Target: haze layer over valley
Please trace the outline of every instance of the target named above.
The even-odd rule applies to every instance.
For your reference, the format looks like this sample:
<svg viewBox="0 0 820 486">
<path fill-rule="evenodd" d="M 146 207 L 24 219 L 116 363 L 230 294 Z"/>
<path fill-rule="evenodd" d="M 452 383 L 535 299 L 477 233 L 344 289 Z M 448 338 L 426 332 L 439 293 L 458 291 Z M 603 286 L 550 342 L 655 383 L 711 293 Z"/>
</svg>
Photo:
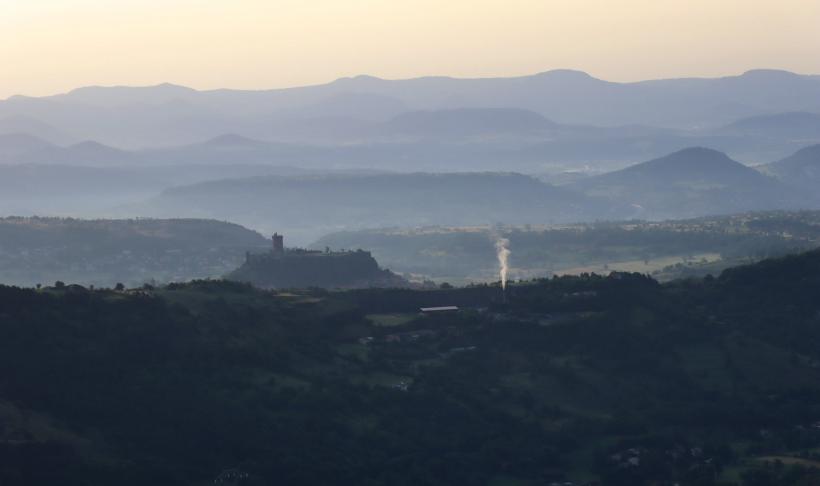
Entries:
<svg viewBox="0 0 820 486">
<path fill-rule="evenodd" d="M 168 84 L 149 87 L 89 87 L 40 98 L 14 96 L 0 103 L 0 216 L 49 216 L 83 218 L 201 218 L 240 224 L 263 234 L 286 233 L 290 244 L 307 246 L 332 233 L 393 228 L 556 225 L 637 219 L 656 221 L 774 210 L 820 209 L 817 188 L 820 166 L 820 77 L 762 69 L 722 78 L 688 78 L 625 83 L 607 82 L 577 71 L 560 70 L 513 78 L 462 79 L 442 77 L 390 80 L 361 76 L 301 88 L 255 91 L 229 90 L 200 91 Z M 26 283 L 48 277 L 33 270 Z"/>
<path fill-rule="evenodd" d="M 261 91 L 220 90 L 200 91 L 168 84 L 150 87 L 90 87 L 41 98 L 14 96 L 0 103 L 0 170 L 4 184 L 2 214 L 8 215 L 213 217 L 241 223 L 266 232 L 279 227 L 296 231 L 296 242 L 307 243 L 329 230 L 395 225 L 525 223 L 538 224 L 602 219 L 692 217 L 749 210 L 813 207 L 811 183 L 817 150 L 805 148 L 820 142 L 820 78 L 772 70 L 753 70 L 737 76 L 709 79 L 691 78 L 622 83 L 604 81 L 576 71 L 559 70 L 515 78 L 462 79 L 442 77 L 390 80 L 361 76 L 309 87 Z M 786 161 L 799 152 L 805 177 L 796 177 Z M 479 179 L 491 186 L 463 190 Z M 629 184 L 640 185 L 643 195 L 630 189 Z M 358 203 L 343 191 L 356 191 Z M 634 165 L 621 175 L 607 174 Z M 640 169 L 642 161 L 659 160 Z M 391 204 L 404 208 L 394 213 Z M 402 189 L 392 193 L 391 183 Z"/>
<path fill-rule="evenodd" d="M 199 218 L 236 223 L 264 234 L 284 232 L 292 245 L 310 245 L 329 233 L 390 228 L 550 225 L 636 219 L 655 221 L 773 210 L 820 209 L 817 187 L 820 166 L 820 77 L 760 68 L 728 77 L 665 79 L 623 83 L 601 80 L 580 71 L 556 70 L 520 77 L 463 79 L 442 76 L 395 80 L 360 75 L 314 86 L 254 91 L 225 89 L 201 91 L 170 84 L 145 87 L 87 87 L 41 98 L 14 96 L 0 102 L 0 216 L 49 216 L 83 218 Z"/>
</svg>

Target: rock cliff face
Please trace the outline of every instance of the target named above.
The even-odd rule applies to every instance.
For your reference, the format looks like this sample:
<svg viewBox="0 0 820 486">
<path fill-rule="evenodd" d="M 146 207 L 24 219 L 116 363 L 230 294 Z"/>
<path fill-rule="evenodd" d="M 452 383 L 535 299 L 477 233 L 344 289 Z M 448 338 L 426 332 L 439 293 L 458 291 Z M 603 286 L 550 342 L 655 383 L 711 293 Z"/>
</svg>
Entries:
<svg viewBox="0 0 820 486">
<path fill-rule="evenodd" d="M 388 270 L 380 269 L 376 261 L 369 252 L 360 250 L 351 252 L 321 252 L 298 250 L 289 250 L 281 254 L 272 253 L 264 254 L 249 254 L 245 262 L 241 267 L 227 275 L 226 279 L 247 282 L 262 288 L 299 288 L 310 287 L 333 288 L 394 287 L 403 287 L 409 285 L 406 280 Z"/>
</svg>

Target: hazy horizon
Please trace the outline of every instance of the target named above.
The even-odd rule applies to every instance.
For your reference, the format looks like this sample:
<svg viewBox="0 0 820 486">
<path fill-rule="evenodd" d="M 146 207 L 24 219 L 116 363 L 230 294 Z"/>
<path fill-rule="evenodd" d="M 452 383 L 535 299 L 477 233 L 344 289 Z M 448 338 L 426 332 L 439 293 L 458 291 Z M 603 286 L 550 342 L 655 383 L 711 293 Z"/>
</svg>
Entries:
<svg viewBox="0 0 820 486">
<path fill-rule="evenodd" d="M 266 2 L 259 0 L 200 4 L 191 0 L 101 2 L 93 0 L 46 0 L 26 3 L 2 0 L 0 8 L 0 64 L 14 67 L 0 82 L 0 99 L 15 95 L 42 96 L 91 85 L 154 85 L 167 82 L 203 90 L 228 87 L 238 89 L 272 89 L 325 83 L 337 78 L 366 74 L 393 80 L 438 75 L 464 78 L 517 76 L 557 69 L 579 69 L 598 78 L 620 82 L 665 78 L 726 76 L 762 67 L 805 73 L 820 73 L 820 36 L 816 35 L 820 5 L 794 0 L 778 2 L 728 0 L 718 3 L 704 1 L 664 3 L 645 0 L 631 0 L 616 4 L 600 0 L 582 2 L 525 0 L 468 2 L 460 0 L 441 5 L 431 0 L 390 2 L 322 0 L 308 4 L 292 1 Z"/>
<path fill-rule="evenodd" d="M 453 76 L 446 74 L 428 74 L 406 77 L 388 77 L 378 76 L 368 73 L 362 73 L 326 79 L 315 83 L 249 88 L 226 86 L 203 88 L 166 80 L 148 84 L 111 84 L 91 83 L 70 87 L 64 90 L 36 95 L 30 95 L 19 93 L 12 94 L 5 97 L 0 97 L 0 101 L 19 96 L 35 98 L 54 96 L 70 93 L 78 89 L 91 88 L 154 88 L 164 86 L 173 86 L 203 92 L 224 90 L 235 91 L 270 91 L 328 85 L 341 80 L 361 78 L 373 78 L 388 81 L 404 81 L 429 78 L 443 78 L 459 80 L 496 79 L 510 79 L 527 77 L 556 72 L 576 72 L 585 74 L 595 79 L 612 83 L 626 84 L 668 80 L 701 79 L 714 79 L 738 77 L 751 72 L 760 71 L 785 72 L 802 76 L 820 77 L 820 72 L 802 72 L 762 66 L 747 69 L 743 71 L 712 76 L 683 75 L 679 76 L 650 78 L 621 81 L 606 78 L 582 69 L 568 68 L 559 67 L 526 73 L 505 75 L 469 76 Z"/>
</svg>

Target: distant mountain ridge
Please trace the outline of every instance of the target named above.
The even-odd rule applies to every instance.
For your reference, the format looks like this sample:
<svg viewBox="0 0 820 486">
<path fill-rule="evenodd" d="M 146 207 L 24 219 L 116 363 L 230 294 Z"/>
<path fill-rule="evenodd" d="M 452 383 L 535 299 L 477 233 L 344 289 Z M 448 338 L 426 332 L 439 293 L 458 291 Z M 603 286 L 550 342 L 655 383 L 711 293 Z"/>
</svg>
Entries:
<svg viewBox="0 0 820 486">
<path fill-rule="evenodd" d="M 460 79 L 448 77 L 427 77 L 399 80 L 388 80 L 367 76 L 341 79 L 320 85 L 257 91 L 224 89 L 203 91 L 167 84 L 145 87 L 85 87 L 63 94 L 39 98 L 15 96 L 0 102 L 0 119 L 10 116 L 24 116 L 74 134 L 81 139 L 92 138 L 108 144 L 124 147 L 185 143 L 234 132 L 258 138 L 272 138 L 275 134 L 264 129 L 276 120 L 297 120 L 309 118 L 336 118 L 366 121 L 385 121 L 406 111 L 482 108 L 520 109 L 529 110 L 562 124 L 613 126 L 630 125 L 649 125 L 681 129 L 723 126 L 739 118 L 769 113 L 797 111 L 820 111 L 820 78 L 773 70 L 753 70 L 740 75 L 717 78 L 685 78 L 619 83 L 601 80 L 582 72 L 567 70 L 555 70 L 528 76 L 501 78 Z"/>
</svg>

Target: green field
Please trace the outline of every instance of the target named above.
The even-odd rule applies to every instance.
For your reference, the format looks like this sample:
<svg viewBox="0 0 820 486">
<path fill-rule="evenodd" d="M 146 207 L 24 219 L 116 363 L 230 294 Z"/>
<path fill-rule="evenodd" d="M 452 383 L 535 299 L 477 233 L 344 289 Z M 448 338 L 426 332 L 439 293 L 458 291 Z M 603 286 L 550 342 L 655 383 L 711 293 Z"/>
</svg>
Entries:
<svg viewBox="0 0 820 486">
<path fill-rule="evenodd" d="M 573 267 L 569 268 L 556 270 L 554 273 L 558 275 L 579 275 L 583 273 L 589 273 L 606 274 L 613 271 L 622 272 L 634 272 L 648 274 L 652 274 L 674 265 L 679 264 L 685 265 L 695 263 L 700 264 L 713 263 L 721 260 L 721 255 L 717 253 L 701 253 L 692 255 L 677 255 L 643 259 L 634 259 L 622 261 L 613 261 L 608 263 Z"/>
</svg>

